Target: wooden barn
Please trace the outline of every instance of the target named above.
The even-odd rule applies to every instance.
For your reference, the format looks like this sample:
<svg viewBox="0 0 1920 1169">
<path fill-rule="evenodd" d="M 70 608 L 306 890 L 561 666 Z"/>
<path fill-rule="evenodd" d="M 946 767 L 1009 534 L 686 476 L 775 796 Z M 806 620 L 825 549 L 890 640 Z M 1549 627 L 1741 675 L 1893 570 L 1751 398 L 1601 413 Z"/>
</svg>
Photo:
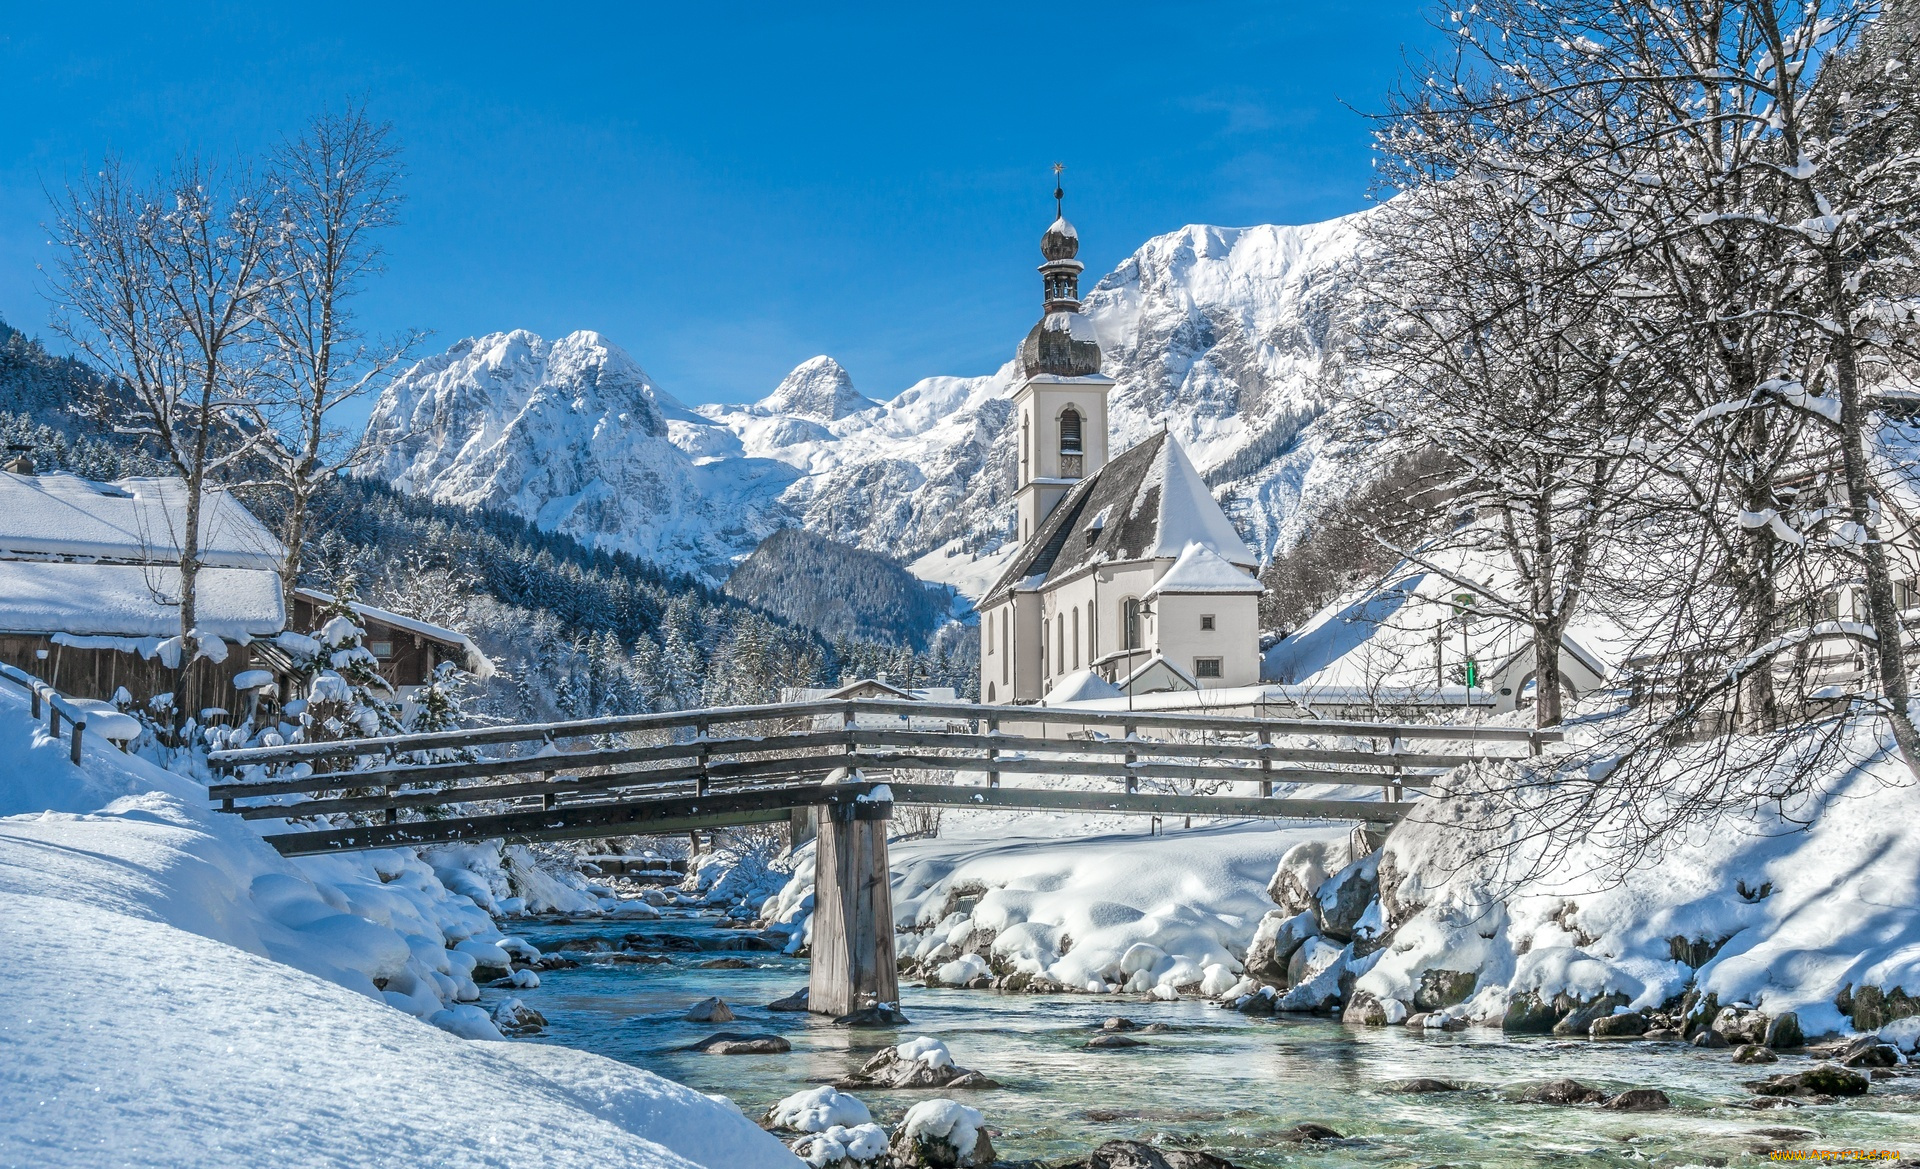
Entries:
<svg viewBox="0 0 1920 1169">
<path fill-rule="evenodd" d="M 0 471 L 0 658 L 77 697 L 109 699 L 123 687 L 138 704 L 175 690 L 180 649 L 179 533 L 184 530 L 187 493 L 183 480 L 149 476 L 97 483 L 68 473 L 37 474 Z M 287 627 L 278 566 L 282 545 L 240 502 L 222 490 L 205 494 L 199 523 L 203 564 L 197 587 L 198 629 L 211 651 L 189 675 L 187 693 L 176 697 L 191 711 L 231 710 L 245 703 L 233 683 L 237 676 L 279 664 L 265 643 Z"/>
</svg>

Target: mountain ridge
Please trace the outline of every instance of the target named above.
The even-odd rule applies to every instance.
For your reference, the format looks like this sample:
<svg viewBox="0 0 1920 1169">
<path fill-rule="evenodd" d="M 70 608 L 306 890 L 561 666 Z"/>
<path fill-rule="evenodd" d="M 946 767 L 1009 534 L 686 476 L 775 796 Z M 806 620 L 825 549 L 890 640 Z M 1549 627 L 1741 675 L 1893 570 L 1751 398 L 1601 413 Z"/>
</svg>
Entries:
<svg viewBox="0 0 1920 1169">
<path fill-rule="evenodd" d="M 884 400 L 861 395 L 840 363 L 825 354 L 801 363 L 770 393 L 748 404 L 687 407 L 659 387 L 630 355 L 596 332 L 578 331 L 552 342 L 520 329 L 464 340 L 402 373 L 382 393 L 365 432 L 361 474 L 442 502 L 497 506 L 594 544 L 661 561 L 718 583 L 773 530 L 790 525 L 909 563 L 925 578 L 959 584 L 988 573 L 940 562 L 991 557 L 1005 545 L 1014 481 L 1011 393 L 1016 375 L 1011 361 L 988 375 L 927 377 Z M 1311 510 L 1347 489 L 1344 460 L 1315 425 L 1326 407 L 1316 382 L 1338 326 L 1338 294 L 1359 259 L 1354 215 L 1317 225 L 1232 228 L 1192 225 L 1152 238 L 1093 286 L 1083 305 L 1116 383 L 1109 411 L 1116 451 L 1167 425 L 1180 438 L 1241 532 L 1264 558 L 1298 540 Z"/>
</svg>

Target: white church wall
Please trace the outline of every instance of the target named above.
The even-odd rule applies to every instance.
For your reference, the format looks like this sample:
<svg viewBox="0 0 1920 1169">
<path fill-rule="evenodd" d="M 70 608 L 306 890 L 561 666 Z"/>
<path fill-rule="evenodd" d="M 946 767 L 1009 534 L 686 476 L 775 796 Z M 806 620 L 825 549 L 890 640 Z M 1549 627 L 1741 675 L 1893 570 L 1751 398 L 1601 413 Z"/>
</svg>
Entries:
<svg viewBox="0 0 1920 1169">
<path fill-rule="evenodd" d="M 1258 596 L 1251 594 L 1181 594 L 1163 594 L 1153 599 L 1155 648 L 1168 660 L 1192 675 L 1203 689 L 1254 685 L 1259 681 L 1258 622 Z M 1220 668 L 1216 676 L 1206 676 L 1200 663 L 1204 660 L 1218 660 Z M 1205 617 L 1212 617 L 1212 629 L 1203 628 Z"/>
</svg>

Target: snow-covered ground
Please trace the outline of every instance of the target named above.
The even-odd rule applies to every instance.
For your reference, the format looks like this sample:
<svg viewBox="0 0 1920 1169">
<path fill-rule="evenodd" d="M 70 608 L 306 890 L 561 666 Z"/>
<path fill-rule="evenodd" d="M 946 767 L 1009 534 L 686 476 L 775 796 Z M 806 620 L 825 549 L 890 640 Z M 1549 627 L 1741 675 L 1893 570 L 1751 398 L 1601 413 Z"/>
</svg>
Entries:
<svg viewBox="0 0 1920 1169">
<path fill-rule="evenodd" d="M 1461 827 L 1517 833 L 1501 813 L 1471 798 L 1411 819 L 1390 835 L 1382 862 L 1382 920 L 1396 927 L 1383 955 L 1356 984 L 1360 991 L 1409 1003 L 1425 971 L 1454 970 L 1478 975 L 1474 998 L 1457 1010 L 1465 1017 L 1498 1018 L 1512 996 L 1531 991 L 1545 1000 L 1562 993 L 1579 1000 L 1620 993 L 1634 1009 L 1657 1007 L 1692 986 L 1723 1004 L 1750 1003 L 1774 1017 L 1792 1011 L 1807 1035 L 1850 1030 L 1852 1023 L 1835 1004 L 1845 988 L 1920 993 L 1920 791 L 1881 735 L 1862 728 L 1849 745 L 1853 765 L 1783 759 L 1777 767 L 1817 766 L 1833 771 L 1819 794 L 1683 832 L 1640 865 L 1622 873 L 1605 824 L 1541 867 L 1536 849 L 1520 848 L 1513 868 L 1476 855 L 1477 839 Z M 1671 761 L 1675 769 L 1710 765 L 1709 755 L 1744 749 L 1738 740 L 1701 744 Z M 1696 969 L 1676 957 L 1676 942 L 1704 944 L 1712 954 Z M 1514 874 L 1540 867 L 1515 886 Z"/>
<path fill-rule="evenodd" d="M 0 1166 L 574 1165 L 672 1167 L 795 1166 L 792 1156 L 727 1103 L 623 1064 L 569 1049 L 504 1041 L 477 1006 L 472 972 L 525 945 L 502 935 L 471 895 L 450 889 L 429 864 L 400 851 L 289 862 L 264 843 L 248 823 L 211 812 L 199 784 L 89 740 L 81 767 L 29 720 L 24 697 L 0 692 L 0 958 L 9 997 L 0 1030 Z M 491 896 L 484 855 L 438 858 L 456 886 L 464 872 L 483 901 Z"/>
<path fill-rule="evenodd" d="M 1184 828 L 1168 819 L 1163 835 L 1150 835 L 1146 818 L 947 813 L 938 838 L 897 842 L 890 848 L 896 925 L 904 931 L 898 950 L 931 968 L 956 963 L 941 979 L 959 983 L 993 965 L 1005 971 L 1043 975 L 1069 989 L 1097 992 L 1219 993 L 1235 981 L 1254 926 L 1272 906 L 1264 891 L 1282 854 L 1302 840 L 1346 836 L 1347 825 L 1281 825 L 1271 822 L 1223 822 Z M 770 917 L 808 928 L 813 868 L 803 864 L 793 880 L 765 909 Z"/>
</svg>

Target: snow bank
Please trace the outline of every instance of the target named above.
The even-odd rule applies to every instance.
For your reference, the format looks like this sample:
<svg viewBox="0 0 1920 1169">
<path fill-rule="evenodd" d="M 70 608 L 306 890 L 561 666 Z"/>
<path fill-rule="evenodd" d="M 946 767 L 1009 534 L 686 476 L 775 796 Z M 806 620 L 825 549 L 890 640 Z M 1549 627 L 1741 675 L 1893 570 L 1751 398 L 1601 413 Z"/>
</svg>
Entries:
<svg viewBox="0 0 1920 1169">
<path fill-rule="evenodd" d="M 1221 967 L 1221 989 L 1233 982 L 1255 923 L 1272 907 L 1264 890 L 1282 854 L 1299 841 L 1347 833 L 1347 826 L 1277 827 L 1271 824 L 1231 823 L 1149 836 L 1143 831 L 1077 836 L 1025 836 L 998 826 L 945 830 L 937 840 L 894 842 L 891 855 L 896 926 L 905 931 L 898 950 L 944 983 L 960 984 L 981 973 L 1046 977 L 1067 989 L 1100 992 L 1198 989 L 1212 967 Z M 799 947 L 811 923 L 812 865 L 803 863 L 791 882 L 763 907 L 762 914 L 792 931 L 791 949 Z"/>
<path fill-rule="evenodd" d="M 1512 831 L 1497 808 L 1464 797 L 1410 818 L 1390 835 L 1381 864 L 1381 907 L 1396 929 L 1383 957 L 1355 986 L 1378 998 L 1410 1002 L 1427 971 L 1451 970 L 1478 975 L 1475 997 L 1457 1012 L 1493 1019 L 1519 991 L 1589 1000 L 1605 994 L 1624 995 L 1632 1008 L 1654 1008 L 1690 988 L 1715 995 L 1721 1004 L 1752 1003 L 1772 1017 L 1791 1010 L 1808 1036 L 1851 1029 L 1836 1000 L 1848 986 L 1920 992 L 1920 837 L 1920 792 L 1884 743 L 1861 731 L 1846 754 L 1869 762 L 1840 770 L 1814 799 L 1693 831 L 1670 842 L 1655 862 L 1608 882 L 1616 861 L 1593 832 L 1547 871 L 1512 885 L 1501 870 L 1472 854 L 1465 829 Z M 1724 739 L 1694 748 L 1703 754 L 1739 749 Z M 1697 764 L 1683 754 L 1673 767 Z"/>
<path fill-rule="evenodd" d="M 474 900 L 451 890 L 409 850 L 286 861 L 240 819 L 211 812 L 199 784 L 90 741 L 79 768 L 27 716 L 24 698 L 0 692 L 0 934 L 6 938 L 9 1008 L 0 1022 L 0 1110 L 13 1119 L 0 1132 L 0 1163 L 45 1166 L 115 1164 L 373 1164 L 502 1165 L 551 1162 L 616 1166 L 792 1166 L 792 1158 L 729 1105 L 618 1063 L 562 1048 L 466 1041 L 446 1032 L 497 1038 L 498 1030 L 476 1006 L 475 952 L 492 959 L 532 949 L 502 935 Z"/>
</svg>

